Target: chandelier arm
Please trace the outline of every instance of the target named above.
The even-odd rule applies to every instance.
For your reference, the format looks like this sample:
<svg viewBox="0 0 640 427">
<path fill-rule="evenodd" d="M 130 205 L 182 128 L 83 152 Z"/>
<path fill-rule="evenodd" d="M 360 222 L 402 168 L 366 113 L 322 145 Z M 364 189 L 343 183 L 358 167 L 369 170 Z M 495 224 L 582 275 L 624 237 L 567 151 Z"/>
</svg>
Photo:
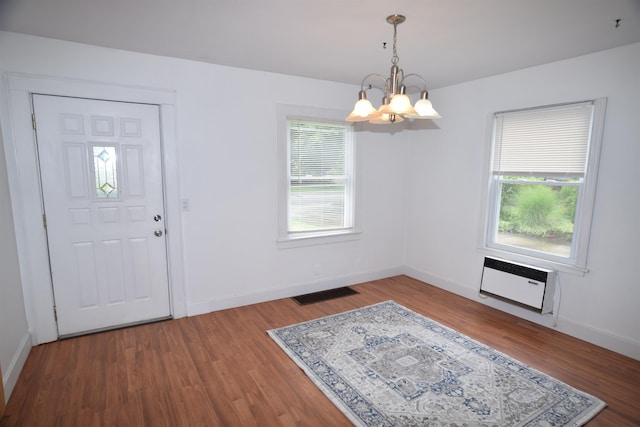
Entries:
<svg viewBox="0 0 640 427">
<path fill-rule="evenodd" d="M 402 84 L 404 84 L 404 80 L 410 77 L 416 77 L 420 79 L 422 81 L 423 85 L 423 90 L 427 90 L 426 80 L 420 75 L 416 73 L 409 73 L 411 74 L 403 75 L 402 82 Z"/>
<path fill-rule="evenodd" d="M 398 86 L 399 91 L 398 93 L 402 92 L 402 86 L 404 86 L 404 82 L 406 75 L 405 77 L 404 71 L 401 67 L 398 71 Z"/>
<path fill-rule="evenodd" d="M 361 90 L 365 90 L 365 83 L 369 78 L 376 77 L 382 80 L 385 87 L 381 90 L 386 93 L 387 89 L 387 80 L 385 77 L 378 73 L 372 73 L 367 75 L 362 79 L 361 86 Z M 374 87 L 378 88 L 376 86 L 372 86 L 369 88 Z"/>
</svg>

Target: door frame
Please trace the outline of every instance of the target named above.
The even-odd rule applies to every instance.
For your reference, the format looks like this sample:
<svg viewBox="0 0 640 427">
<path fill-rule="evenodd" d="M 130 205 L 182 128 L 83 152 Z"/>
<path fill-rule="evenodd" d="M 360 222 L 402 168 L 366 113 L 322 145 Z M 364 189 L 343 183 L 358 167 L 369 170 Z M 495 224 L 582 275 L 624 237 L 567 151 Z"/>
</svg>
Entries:
<svg viewBox="0 0 640 427">
<path fill-rule="evenodd" d="M 159 105 L 160 114 L 160 128 L 162 152 L 166 227 L 168 273 L 171 315 L 175 318 L 186 316 L 186 294 L 184 284 L 184 272 L 179 183 L 179 173 L 176 116 L 176 91 L 149 88 L 124 86 L 106 83 L 21 74 L 7 73 L 4 77 L 3 100 L 0 104 L 0 115 L 3 125 L 3 133 L 12 206 L 26 315 L 33 345 L 54 341 L 58 339 L 57 325 L 53 310 L 54 303 L 53 290 L 49 268 L 48 247 L 42 218 L 43 212 L 43 202 L 36 148 L 35 132 L 32 126 L 32 111 L 31 94 L 36 93 L 40 94 Z"/>
</svg>

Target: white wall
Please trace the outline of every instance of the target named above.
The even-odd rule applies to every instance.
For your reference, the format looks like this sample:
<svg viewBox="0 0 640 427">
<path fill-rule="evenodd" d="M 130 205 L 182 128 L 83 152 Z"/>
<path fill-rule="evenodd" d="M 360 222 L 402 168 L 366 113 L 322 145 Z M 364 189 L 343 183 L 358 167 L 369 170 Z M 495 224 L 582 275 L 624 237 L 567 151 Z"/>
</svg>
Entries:
<svg viewBox="0 0 640 427">
<path fill-rule="evenodd" d="M 430 96 L 444 118 L 436 122 L 436 128 L 395 133 L 359 131 L 357 147 L 362 238 L 352 242 L 280 250 L 277 245 L 277 178 L 276 105 L 283 104 L 331 108 L 353 105 L 358 88 L 353 86 L 101 48 L 10 33 L 0 33 L 0 72 L 36 74 L 56 78 L 87 80 L 119 85 L 174 90 L 177 95 L 177 131 L 181 197 L 189 201 L 190 210 L 182 213 L 184 277 L 189 315 L 405 272 L 468 297 L 475 299 L 483 254 L 476 249 L 487 119 L 493 111 L 607 96 L 609 100 L 589 263 L 590 272 L 584 277 L 563 274 L 559 329 L 640 359 L 636 309 L 640 289 L 632 265 L 637 261 L 640 230 L 635 218 L 640 207 L 639 173 L 634 163 L 640 158 L 639 123 L 635 106 L 639 95 L 640 44 L 432 91 Z M 483 301 L 546 325 L 551 320 L 485 300 Z M 23 314 L 10 315 L 18 324 L 2 333 L 24 334 Z M 18 354 L 16 344 L 8 345 L 0 340 L 0 352 Z M 6 118 L 1 124 L 5 140 L 12 137 Z M 10 201 L 0 184 L 0 199 L 5 207 Z"/>
<path fill-rule="evenodd" d="M 360 131 L 357 135 L 357 152 L 361 221 L 358 227 L 363 231 L 361 240 L 300 248 L 279 249 L 276 243 L 278 216 L 276 105 L 283 104 L 328 108 L 345 107 L 345 115 L 356 100 L 358 88 L 354 86 L 115 50 L 11 33 L 0 33 L 0 71 L 7 73 L 23 73 L 120 85 L 176 91 L 181 197 L 188 200 L 190 210 L 182 213 L 187 313 L 193 314 L 381 277 L 400 272 L 403 262 L 403 237 L 400 223 L 404 214 L 404 193 L 396 191 L 404 181 L 404 159 L 408 138 L 405 132 L 390 137 L 383 133 Z M 10 129 L 4 132 L 11 137 Z"/>
<path fill-rule="evenodd" d="M 24 305 L 18 262 L 17 248 L 14 230 L 14 225 L 10 202 L 8 179 L 4 153 L 2 149 L 2 137 L 0 133 L 0 234 L 2 242 L 0 246 L 0 365 L 2 373 L 6 400 L 8 398 L 17 380 L 31 345 Z"/>
<path fill-rule="evenodd" d="M 640 98 L 640 43 L 432 91 L 434 103 L 444 118 L 437 122 L 440 131 L 412 132 L 409 153 L 409 178 L 407 252 L 406 264 L 409 274 L 476 300 L 484 254 L 478 250 L 479 219 L 481 215 L 484 159 L 491 113 L 498 111 L 605 97 L 608 101 L 588 261 L 589 272 L 584 277 L 561 272 L 561 300 L 558 329 L 584 339 L 640 359 L 640 317 L 637 310 L 640 297 L 640 278 L 637 267 L 640 257 L 640 166 L 640 126 L 638 102 Z M 552 316 L 542 316 L 489 299 L 481 301 L 545 325 L 553 324 Z"/>
</svg>

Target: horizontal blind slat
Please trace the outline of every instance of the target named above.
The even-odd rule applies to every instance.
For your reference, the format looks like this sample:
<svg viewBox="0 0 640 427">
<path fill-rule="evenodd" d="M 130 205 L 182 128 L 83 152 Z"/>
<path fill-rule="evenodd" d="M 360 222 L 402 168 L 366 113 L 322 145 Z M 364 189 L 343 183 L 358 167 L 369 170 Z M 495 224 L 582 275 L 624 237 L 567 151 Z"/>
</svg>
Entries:
<svg viewBox="0 0 640 427">
<path fill-rule="evenodd" d="M 493 175 L 503 175 L 539 175 L 543 174 L 563 176 L 582 176 L 585 170 L 592 116 L 593 103 L 588 102 L 576 104 L 522 111 L 507 112 L 496 114 L 494 131 L 495 137 L 493 164 Z"/>
<path fill-rule="evenodd" d="M 345 207 L 350 181 L 350 167 L 346 164 L 349 159 L 351 125 L 347 125 L 290 119 L 289 124 L 289 221 L 289 232 L 321 231 L 350 228 L 352 223 L 346 214 Z"/>
</svg>

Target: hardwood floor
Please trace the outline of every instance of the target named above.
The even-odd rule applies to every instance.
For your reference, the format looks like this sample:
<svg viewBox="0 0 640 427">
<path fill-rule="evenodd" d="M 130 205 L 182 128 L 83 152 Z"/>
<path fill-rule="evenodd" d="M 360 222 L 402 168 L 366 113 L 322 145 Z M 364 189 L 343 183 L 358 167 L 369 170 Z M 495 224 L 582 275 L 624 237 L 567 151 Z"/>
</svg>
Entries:
<svg viewBox="0 0 640 427">
<path fill-rule="evenodd" d="M 353 286 L 360 294 L 300 307 L 290 298 L 202 315 L 96 334 L 33 347 L 0 423 L 0 427 L 19 426 L 315 426 L 348 426 L 352 424 L 344 416 L 266 334 L 267 330 L 391 299 L 607 402 L 608 407 L 590 422 L 589 426 L 640 426 L 640 362 L 537 325 L 404 276 L 400 276 Z"/>
</svg>

